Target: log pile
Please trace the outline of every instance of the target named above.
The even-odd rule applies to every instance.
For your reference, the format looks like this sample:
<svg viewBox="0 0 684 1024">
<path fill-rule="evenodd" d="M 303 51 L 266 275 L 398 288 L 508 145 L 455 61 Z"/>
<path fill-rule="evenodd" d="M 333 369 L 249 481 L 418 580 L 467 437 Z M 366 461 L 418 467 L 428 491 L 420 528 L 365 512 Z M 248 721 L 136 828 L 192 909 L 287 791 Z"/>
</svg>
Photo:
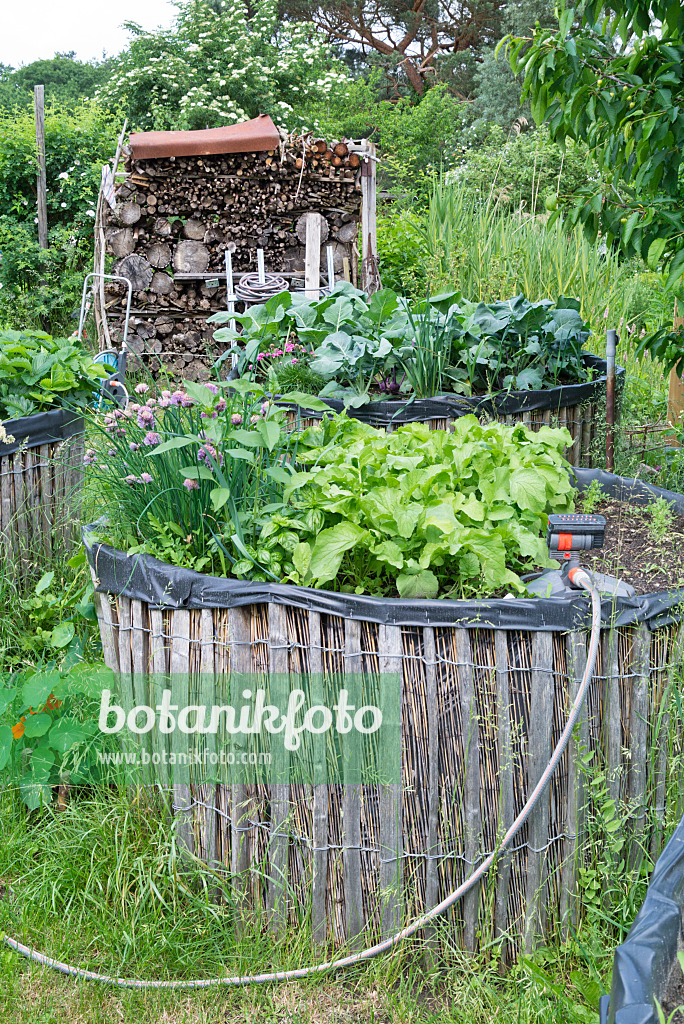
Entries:
<svg viewBox="0 0 684 1024">
<path fill-rule="evenodd" d="M 286 138 L 279 149 L 265 152 L 136 160 L 124 149 L 126 178 L 117 185 L 115 210 L 105 207 L 104 225 L 106 253 L 114 259 L 111 272 L 129 278 L 133 287 L 132 316 L 129 336 L 131 351 L 154 369 L 163 364 L 198 380 L 207 364 L 206 343 L 213 330 L 203 322 L 213 313 L 226 308 L 225 252 L 231 251 L 236 285 L 241 274 L 256 271 L 258 247 L 264 250 L 266 271 L 285 273 L 293 288 L 304 287 L 305 214 L 317 211 L 321 218 L 321 267 L 326 268 L 326 248 L 332 243 L 336 275 L 340 278 L 347 258 L 354 278 L 358 275 L 357 235 L 360 221 L 362 155 L 344 141 L 329 146 L 325 140 L 296 136 Z M 105 299 L 110 324 L 121 327 L 124 288 L 110 283 Z"/>
</svg>

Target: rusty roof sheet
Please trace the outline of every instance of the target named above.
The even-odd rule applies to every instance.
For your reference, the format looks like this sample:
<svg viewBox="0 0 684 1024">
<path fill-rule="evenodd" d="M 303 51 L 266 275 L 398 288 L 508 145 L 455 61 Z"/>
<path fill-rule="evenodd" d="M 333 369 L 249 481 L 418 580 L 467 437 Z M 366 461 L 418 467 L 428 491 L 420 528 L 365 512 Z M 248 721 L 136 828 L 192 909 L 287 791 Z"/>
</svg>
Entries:
<svg viewBox="0 0 684 1024">
<path fill-rule="evenodd" d="M 173 156 L 189 156 L 263 151 L 276 149 L 280 142 L 280 136 L 270 116 L 264 114 L 252 120 L 234 125 L 210 129 L 190 131 L 156 131 L 137 133 L 131 133 L 129 141 L 134 159 L 139 160 Z"/>
</svg>

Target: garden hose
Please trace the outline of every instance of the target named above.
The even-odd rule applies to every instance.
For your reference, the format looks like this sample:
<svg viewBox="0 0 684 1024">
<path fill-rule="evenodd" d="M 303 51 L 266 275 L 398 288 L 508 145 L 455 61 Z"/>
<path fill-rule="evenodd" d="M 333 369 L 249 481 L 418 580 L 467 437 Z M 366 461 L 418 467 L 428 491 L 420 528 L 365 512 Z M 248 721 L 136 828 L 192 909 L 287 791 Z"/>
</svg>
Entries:
<svg viewBox="0 0 684 1024">
<path fill-rule="evenodd" d="M 500 844 L 456 890 L 408 926 L 387 939 L 356 953 L 318 965 L 295 969 L 250 975 L 193 980 L 166 981 L 115 978 L 65 964 L 22 944 L 7 935 L 3 936 L 5 945 L 35 962 L 70 976 L 129 989 L 198 989 L 216 986 L 237 986 L 298 980 L 317 974 L 339 970 L 372 958 L 392 949 L 404 940 L 412 936 L 455 904 L 490 870 L 496 859 L 509 845 L 523 825 L 545 790 L 566 748 L 583 705 L 593 673 L 599 645 L 601 620 L 601 596 L 590 575 L 577 566 L 569 574 L 572 584 L 590 593 L 592 605 L 592 621 L 589 647 L 583 676 L 564 728 L 548 764 L 524 806 L 503 837 Z"/>
</svg>

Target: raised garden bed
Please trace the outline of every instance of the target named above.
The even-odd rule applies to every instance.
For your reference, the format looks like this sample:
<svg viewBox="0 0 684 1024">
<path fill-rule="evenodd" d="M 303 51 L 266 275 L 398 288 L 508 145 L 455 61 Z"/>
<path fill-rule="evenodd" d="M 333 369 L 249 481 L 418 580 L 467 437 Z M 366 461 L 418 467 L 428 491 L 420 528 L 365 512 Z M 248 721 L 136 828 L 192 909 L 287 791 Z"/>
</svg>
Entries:
<svg viewBox="0 0 684 1024">
<path fill-rule="evenodd" d="M 174 704 L 195 703 L 199 673 L 294 673 L 321 676 L 331 691 L 350 675 L 396 672 L 401 690 L 402 788 L 382 786 L 208 786 L 204 783 L 173 787 L 184 839 L 198 857 L 221 864 L 245 884 L 244 908 L 271 910 L 286 891 L 286 918 L 295 925 L 309 914 L 315 937 L 339 943 L 395 930 L 398 923 L 437 903 L 467 877 L 516 814 L 546 766 L 582 673 L 587 639 L 588 603 L 583 594 L 563 599 L 401 600 L 215 578 L 167 565 L 147 555 L 128 555 L 87 538 L 87 552 L 99 598 L 98 614 L 105 658 L 137 703 L 147 703 L 147 672 L 171 676 Z M 535 809 L 510 855 L 502 857 L 484 896 L 479 888 L 470 892 L 449 920 L 457 941 L 471 951 L 502 935 L 506 956 L 568 930 L 579 914 L 576 873 L 583 846 L 584 779 L 578 765 L 580 752 L 592 751 L 605 768 L 612 796 L 632 809 L 625 856 L 636 858 L 644 843 L 660 844 L 668 758 L 679 754 L 669 747 L 665 716 L 681 634 L 682 591 L 665 591 L 604 603 L 604 632 L 590 692 L 578 729 L 545 798 Z M 662 497 L 684 516 L 684 497 L 598 471 L 578 470 L 580 491 L 597 478 L 611 498 L 634 505 Z M 647 742 L 655 752 L 647 780 Z M 174 786 L 173 772 L 158 781 Z"/>
<path fill-rule="evenodd" d="M 508 393 L 500 396 L 460 396 L 444 394 L 429 399 L 401 400 L 377 400 L 357 409 L 347 408 L 348 415 L 374 426 L 392 430 L 403 423 L 418 422 L 427 423 L 431 429 L 450 429 L 455 419 L 470 412 L 482 419 L 490 419 L 509 424 L 521 422 L 530 429 L 538 430 L 543 426 L 565 427 L 571 433 L 572 441 L 564 453 L 572 465 L 590 467 L 605 426 L 606 361 L 594 355 L 585 353 L 583 362 L 597 374 L 591 381 L 579 384 L 567 384 L 541 391 Z M 291 423 L 306 426 L 320 418 L 320 413 L 293 409 L 289 414 Z M 618 411 L 625 369 L 617 366 L 617 404 Z M 344 403 L 340 400 L 322 398 L 334 412 L 343 411 Z M 287 398 L 283 396 L 280 403 L 287 409 Z"/>
<path fill-rule="evenodd" d="M 674 1013 L 684 1002 L 684 974 L 676 954 L 681 950 L 682 916 L 684 908 L 684 819 L 679 824 L 660 856 L 653 871 L 646 897 L 625 941 L 616 949 L 610 997 L 604 996 L 600 1003 L 600 1024 L 657 1024 L 660 1019 L 655 1004 L 660 1003 L 668 1024 L 680 1024 L 684 1018 L 680 1012 Z"/>
<path fill-rule="evenodd" d="M 556 306 L 547 300 L 532 304 L 522 296 L 488 305 L 466 302 L 456 291 L 414 303 L 386 289 L 370 297 L 344 282 L 337 284 L 331 296 L 312 302 L 285 292 L 235 318 L 242 324 L 242 333 L 226 327 L 215 332 L 216 341 L 241 342 L 236 373 L 255 378 L 284 399 L 289 391 L 314 393 L 336 411 L 347 408 L 350 415 L 387 430 L 406 422 L 426 422 L 434 429 L 448 429 L 455 418 L 468 412 L 509 423 L 522 422 L 533 429 L 548 425 L 567 427 L 573 440 L 566 453 L 573 464 L 588 465 L 602 426 L 606 386 L 606 361 L 582 350 L 591 332 L 581 318 L 578 301 L 560 297 Z M 617 413 L 625 370 L 617 368 Z M 232 314 L 220 313 L 211 318 L 223 324 Z"/>
<path fill-rule="evenodd" d="M 107 373 L 75 338 L 53 338 L 43 332 L 2 330 L 0 334 L 0 536 L 4 557 L 13 568 L 15 579 L 21 579 L 39 557 L 63 550 L 76 539 L 75 522 L 79 510 L 71 500 L 79 490 L 82 478 L 84 425 L 83 414 Z"/>
<path fill-rule="evenodd" d="M 76 414 L 60 408 L 31 416 L 5 421 L 2 425 L 6 436 L 14 438 L 12 442 L 0 443 L 0 539 L 4 558 L 19 577 L 31 566 L 36 558 L 49 556 L 53 552 L 62 551 L 76 540 L 74 524 L 78 514 L 77 496 L 82 482 L 84 447 L 84 420 Z"/>
</svg>

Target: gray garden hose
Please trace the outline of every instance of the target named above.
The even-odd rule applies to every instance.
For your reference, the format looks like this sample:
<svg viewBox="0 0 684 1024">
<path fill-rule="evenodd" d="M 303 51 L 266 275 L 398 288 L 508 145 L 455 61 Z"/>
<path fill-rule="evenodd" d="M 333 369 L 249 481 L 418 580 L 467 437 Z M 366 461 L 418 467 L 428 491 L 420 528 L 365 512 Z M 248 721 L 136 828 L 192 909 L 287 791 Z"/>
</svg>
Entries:
<svg viewBox="0 0 684 1024">
<path fill-rule="evenodd" d="M 192 980 L 168 981 L 115 978 L 62 963 L 20 943 L 7 935 L 3 936 L 3 942 L 13 950 L 38 963 L 70 976 L 131 989 L 197 989 L 218 986 L 237 986 L 295 980 L 351 966 L 384 953 L 416 933 L 452 906 L 489 871 L 496 859 L 509 845 L 528 817 L 546 788 L 571 737 L 574 726 L 579 716 L 592 677 L 599 644 L 601 619 L 601 597 L 589 574 L 581 568 L 572 568 L 569 574 L 573 583 L 590 593 L 592 604 L 592 622 L 589 647 L 583 676 L 565 726 L 547 766 L 524 806 L 504 836 L 497 849 L 488 855 L 479 866 L 455 891 L 408 926 L 390 937 L 362 951 L 318 965 L 297 969 L 251 975 Z"/>
</svg>

